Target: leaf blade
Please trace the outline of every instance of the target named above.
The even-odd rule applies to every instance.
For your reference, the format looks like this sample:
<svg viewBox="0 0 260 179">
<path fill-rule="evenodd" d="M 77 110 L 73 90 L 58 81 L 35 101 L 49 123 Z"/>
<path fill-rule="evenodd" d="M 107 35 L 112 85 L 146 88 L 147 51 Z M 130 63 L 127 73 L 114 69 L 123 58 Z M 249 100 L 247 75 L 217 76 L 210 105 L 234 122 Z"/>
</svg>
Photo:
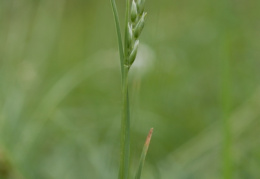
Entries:
<svg viewBox="0 0 260 179">
<path fill-rule="evenodd" d="M 138 169 L 136 173 L 135 179 L 140 179 L 141 177 L 142 169 L 144 165 L 146 155 L 148 150 L 152 135 L 153 131 L 153 128 L 151 128 L 149 132 L 145 143 L 143 148 L 141 156 L 139 165 Z"/>
<path fill-rule="evenodd" d="M 122 78 L 123 80 L 124 70 L 124 52 L 122 39 L 121 34 L 121 32 L 119 18 L 116 4 L 115 0 L 110 0 L 112 7 L 114 17 L 116 28 L 117 33 L 118 45 L 119 49 L 120 61 L 121 72 Z"/>
</svg>

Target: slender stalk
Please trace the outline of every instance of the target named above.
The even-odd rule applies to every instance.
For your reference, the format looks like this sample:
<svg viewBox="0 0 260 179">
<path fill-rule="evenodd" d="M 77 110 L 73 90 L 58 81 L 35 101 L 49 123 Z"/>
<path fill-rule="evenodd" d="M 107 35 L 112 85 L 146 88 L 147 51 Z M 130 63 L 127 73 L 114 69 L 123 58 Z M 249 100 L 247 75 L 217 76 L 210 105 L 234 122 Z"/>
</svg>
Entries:
<svg viewBox="0 0 260 179">
<path fill-rule="evenodd" d="M 124 50 L 124 70 L 122 84 L 123 92 L 122 90 L 123 100 L 122 118 L 121 121 L 121 147 L 120 164 L 119 175 L 119 179 L 127 179 L 128 177 L 129 170 L 130 152 L 130 111 L 129 106 L 128 85 L 128 74 L 129 70 L 128 57 L 128 46 L 127 35 L 129 18 L 129 14 L 130 0 L 126 0 L 126 6 L 125 25 L 125 29 Z"/>
<path fill-rule="evenodd" d="M 119 179 L 127 179 L 128 177 L 129 170 L 130 152 L 130 114 L 129 105 L 128 86 L 128 75 L 129 69 L 126 65 L 124 69 L 124 70 L 122 96 L 123 94 L 123 106 L 122 111 L 121 130 L 121 149 L 120 160 Z"/>
<path fill-rule="evenodd" d="M 128 86 L 128 76 L 129 70 L 134 61 L 136 57 L 139 42 L 138 38 L 143 28 L 144 24 L 144 18 L 146 14 L 143 12 L 144 8 L 144 4 L 145 0 L 138 1 L 139 13 L 137 15 L 137 9 L 134 0 L 131 5 L 131 21 L 130 18 L 130 0 L 126 0 L 126 5 L 125 26 L 125 30 L 124 49 L 122 40 L 118 14 L 116 5 L 115 0 L 110 0 L 112 7 L 116 24 L 117 33 L 118 39 L 118 43 L 120 55 L 121 68 L 122 78 L 122 91 L 123 105 L 122 109 L 121 130 L 121 140 L 120 161 L 120 165 L 118 179 L 127 179 L 129 171 L 130 151 L 130 116 Z M 134 30 L 132 27 L 135 26 L 135 21 L 139 22 Z M 135 36 L 131 35 L 135 32 Z M 141 175 L 141 169 L 140 172 Z"/>
</svg>

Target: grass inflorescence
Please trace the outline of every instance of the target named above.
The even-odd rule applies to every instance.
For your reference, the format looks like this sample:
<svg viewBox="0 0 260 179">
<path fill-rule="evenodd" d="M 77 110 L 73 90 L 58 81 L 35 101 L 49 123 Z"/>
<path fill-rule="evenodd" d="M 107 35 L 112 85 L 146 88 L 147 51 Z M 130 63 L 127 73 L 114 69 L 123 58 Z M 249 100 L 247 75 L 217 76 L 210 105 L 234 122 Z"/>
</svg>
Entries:
<svg viewBox="0 0 260 179">
<path fill-rule="evenodd" d="M 134 1 L 126 0 L 126 5 L 125 28 L 124 42 L 123 44 L 121 33 L 119 19 L 116 5 L 115 0 L 110 0 L 111 2 L 115 20 L 117 33 L 119 50 L 121 66 L 123 106 L 122 110 L 121 133 L 121 145 L 120 156 L 119 179 L 127 179 L 129 175 L 130 148 L 130 113 L 128 85 L 128 77 L 129 71 L 136 58 L 139 44 L 139 38 L 144 27 L 146 14 L 147 14 L 144 10 L 145 4 L 145 0 L 140 0 Z M 138 168 L 135 179 L 140 179 L 143 165 L 150 141 L 153 129 L 151 129 L 149 133 L 141 156 L 139 168 Z"/>
</svg>

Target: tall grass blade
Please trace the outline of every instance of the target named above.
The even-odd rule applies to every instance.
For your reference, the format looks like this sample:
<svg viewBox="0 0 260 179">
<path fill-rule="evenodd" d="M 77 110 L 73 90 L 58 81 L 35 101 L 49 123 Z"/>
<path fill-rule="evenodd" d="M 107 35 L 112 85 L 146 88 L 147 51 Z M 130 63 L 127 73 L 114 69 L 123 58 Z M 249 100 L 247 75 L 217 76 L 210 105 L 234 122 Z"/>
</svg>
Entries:
<svg viewBox="0 0 260 179">
<path fill-rule="evenodd" d="M 127 38 L 128 40 L 128 28 L 129 16 L 130 0 L 126 0 L 126 8 L 125 23 L 125 45 L 124 43 L 125 47 L 124 45 L 125 49 L 125 55 L 124 53 L 125 57 L 125 64 L 129 65 L 128 62 L 128 48 L 129 50 L 128 46 L 129 48 L 128 43 L 129 45 Z"/>
<path fill-rule="evenodd" d="M 139 166 L 136 174 L 135 179 L 140 179 L 141 177 L 142 169 L 144 165 L 145 159 L 149 146 L 153 131 L 153 128 L 151 129 L 150 130 L 145 143 L 143 149 L 140 160 Z"/>
<path fill-rule="evenodd" d="M 117 34 L 118 40 L 119 52 L 120 58 L 121 72 L 122 76 L 122 80 L 123 80 L 124 72 L 124 52 L 122 39 L 121 35 L 121 31 L 120 26 L 118 13 L 116 4 L 115 0 L 110 0 L 112 7 L 113 12 L 115 21 Z"/>
</svg>

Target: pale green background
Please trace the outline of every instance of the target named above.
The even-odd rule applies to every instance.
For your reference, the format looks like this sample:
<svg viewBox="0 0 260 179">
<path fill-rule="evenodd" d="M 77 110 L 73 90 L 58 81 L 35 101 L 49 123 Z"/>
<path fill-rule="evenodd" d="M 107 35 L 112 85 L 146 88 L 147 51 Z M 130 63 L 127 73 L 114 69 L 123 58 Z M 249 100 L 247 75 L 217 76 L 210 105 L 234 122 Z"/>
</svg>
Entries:
<svg viewBox="0 0 260 179">
<path fill-rule="evenodd" d="M 131 71 L 130 89 L 132 118 L 131 172 L 136 168 L 143 144 L 150 128 L 154 126 L 154 133 L 144 169 L 143 179 L 223 179 L 223 121 L 228 120 L 231 126 L 230 155 L 232 162 L 233 179 L 260 179 L 260 121 L 260 8 L 260 0 L 147 0 L 145 9 L 148 13 L 146 25 L 141 38 L 141 45 L 135 66 Z M 0 179 L 117 179 L 119 154 L 121 101 L 120 70 L 114 21 L 109 0 L 0 0 Z M 123 0 L 117 1 L 119 13 L 123 25 L 125 5 Z"/>
</svg>

